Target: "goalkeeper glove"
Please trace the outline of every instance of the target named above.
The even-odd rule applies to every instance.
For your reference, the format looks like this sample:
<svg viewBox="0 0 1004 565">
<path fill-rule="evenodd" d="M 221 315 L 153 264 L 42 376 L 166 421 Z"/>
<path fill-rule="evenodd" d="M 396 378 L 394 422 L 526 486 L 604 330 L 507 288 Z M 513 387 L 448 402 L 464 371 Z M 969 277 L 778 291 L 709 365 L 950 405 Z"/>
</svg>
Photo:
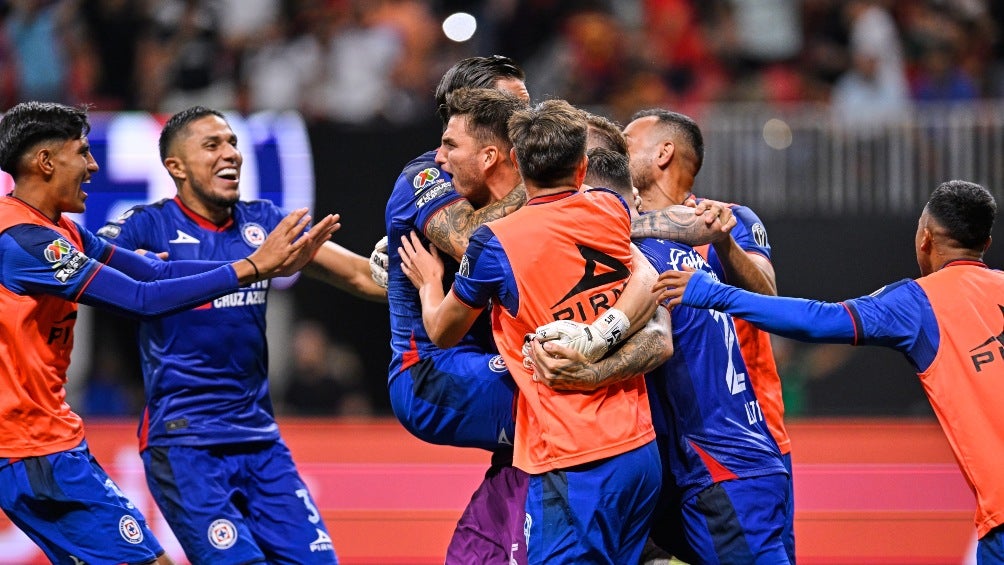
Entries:
<svg viewBox="0 0 1004 565">
<path fill-rule="evenodd" d="M 622 341 L 628 334 L 630 322 L 627 316 L 621 311 L 615 308 L 611 308 L 605 312 L 595 321 L 589 325 L 569 320 L 560 320 L 538 327 L 535 334 L 541 342 L 554 340 L 581 353 L 590 363 L 600 359 L 614 346 Z"/>
<path fill-rule="evenodd" d="M 375 284 L 386 289 L 388 285 L 388 238 L 384 235 L 376 244 L 369 258 L 369 264 L 372 278 Z"/>
</svg>

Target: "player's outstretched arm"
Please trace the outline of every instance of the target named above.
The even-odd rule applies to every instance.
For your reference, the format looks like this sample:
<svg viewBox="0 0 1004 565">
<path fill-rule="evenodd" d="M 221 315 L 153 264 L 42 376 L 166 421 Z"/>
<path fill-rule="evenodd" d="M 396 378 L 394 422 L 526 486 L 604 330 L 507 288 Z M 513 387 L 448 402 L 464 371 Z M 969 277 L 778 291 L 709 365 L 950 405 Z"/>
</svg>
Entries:
<svg viewBox="0 0 1004 565">
<path fill-rule="evenodd" d="M 379 286 L 372 277 L 369 259 L 353 252 L 331 241 L 326 241 L 319 249 L 311 262 L 304 268 L 304 272 L 310 276 L 359 297 L 373 301 L 386 303 L 387 299 L 385 286 Z"/>
<path fill-rule="evenodd" d="M 534 364 L 534 378 L 555 390 L 570 391 L 589 391 L 653 370 L 671 357 L 673 353 L 672 333 L 669 312 L 664 308 L 658 308 L 654 317 L 639 331 L 606 358 L 591 364 L 580 353 L 555 341 L 543 342 L 533 338 L 530 342 L 529 356 Z"/>
<path fill-rule="evenodd" d="M 503 217 L 521 207 L 526 201 L 525 185 L 520 184 L 498 201 L 476 210 L 466 199 L 460 199 L 438 211 L 429 218 L 424 231 L 425 235 L 437 248 L 459 261 L 465 252 L 470 238 L 474 231 L 484 223 Z"/>
<path fill-rule="evenodd" d="M 402 270 L 418 290 L 422 305 L 423 323 L 430 339 L 437 347 L 446 348 L 456 345 L 469 330 L 480 313 L 482 309 L 468 306 L 455 297 L 452 290 L 444 296 L 442 279 L 444 272 L 444 267 L 435 246 L 426 249 L 415 232 L 411 232 L 408 237 L 401 237 L 401 246 L 397 249 L 402 261 Z"/>
<path fill-rule="evenodd" d="M 730 209 L 720 203 L 712 201 L 709 205 L 698 208 L 682 205 L 676 205 L 641 215 L 632 221 L 632 239 L 651 238 L 667 239 L 693 246 L 705 245 L 727 237 L 736 224 L 736 220 L 732 215 Z"/>
<path fill-rule="evenodd" d="M 823 302 L 805 299 L 762 295 L 717 282 L 707 272 L 690 270 L 678 271 L 669 270 L 661 274 L 653 290 L 660 293 L 660 299 L 667 300 L 670 307 L 682 305 L 700 308 L 709 308 L 727 313 L 747 321 L 768 332 L 802 341 L 836 343 L 855 343 L 856 333 L 852 317 L 844 304 Z"/>
</svg>

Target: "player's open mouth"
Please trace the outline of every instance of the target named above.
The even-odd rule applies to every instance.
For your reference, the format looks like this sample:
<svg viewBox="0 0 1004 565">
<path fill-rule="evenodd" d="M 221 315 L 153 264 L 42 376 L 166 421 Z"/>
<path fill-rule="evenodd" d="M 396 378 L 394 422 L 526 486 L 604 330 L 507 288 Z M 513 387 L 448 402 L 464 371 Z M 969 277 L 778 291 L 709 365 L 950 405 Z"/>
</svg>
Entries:
<svg viewBox="0 0 1004 565">
<path fill-rule="evenodd" d="M 239 174 L 237 169 L 233 167 L 230 167 L 219 170 L 216 174 L 217 177 L 222 179 L 231 181 L 236 183 L 239 179 Z"/>
</svg>

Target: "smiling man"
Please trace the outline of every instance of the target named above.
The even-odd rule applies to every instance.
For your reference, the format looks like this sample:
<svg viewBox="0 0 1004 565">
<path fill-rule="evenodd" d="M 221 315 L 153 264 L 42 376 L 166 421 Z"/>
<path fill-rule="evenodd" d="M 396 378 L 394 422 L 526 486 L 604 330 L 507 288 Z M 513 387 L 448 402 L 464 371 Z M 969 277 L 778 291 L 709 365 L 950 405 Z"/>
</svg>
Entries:
<svg viewBox="0 0 1004 565">
<path fill-rule="evenodd" d="M 268 282 L 263 280 L 198 308 L 141 324 L 139 337 L 147 403 L 138 435 L 150 491 L 190 560 L 195 563 L 335 563 L 331 538 L 282 439 L 275 420 L 268 385 L 265 322 Z M 159 141 L 162 163 L 175 182 L 178 195 L 149 205 L 137 206 L 97 232 L 120 246 L 167 254 L 168 264 L 180 259 L 220 259 L 243 255 L 259 246 L 264 235 L 284 214 L 271 201 L 240 201 L 239 185 L 242 157 L 236 136 L 220 112 L 203 107 L 192 107 L 168 119 Z M 326 241 L 304 271 L 360 297 L 385 301 L 385 292 L 371 280 L 368 259 Z"/>
<path fill-rule="evenodd" d="M 139 512 L 89 454 L 81 418 L 67 406 L 64 386 L 71 353 L 78 302 L 142 317 L 170 314 L 237 291 L 240 286 L 295 272 L 309 260 L 337 226 L 335 217 L 324 218 L 304 237 L 299 237 L 308 218 L 304 208 L 277 222 L 276 228 L 257 248 L 223 261 L 155 261 L 106 243 L 63 214 L 84 212 L 87 195 L 81 188 L 99 168 L 89 149 L 87 116 L 83 110 L 52 103 L 26 102 L 11 108 L 0 122 L 0 167 L 15 179 L 13 194 L 0 199 L 0 351 L 0 509 L 40 547 L 52 563 L 171 563 Z"/>
</svg>

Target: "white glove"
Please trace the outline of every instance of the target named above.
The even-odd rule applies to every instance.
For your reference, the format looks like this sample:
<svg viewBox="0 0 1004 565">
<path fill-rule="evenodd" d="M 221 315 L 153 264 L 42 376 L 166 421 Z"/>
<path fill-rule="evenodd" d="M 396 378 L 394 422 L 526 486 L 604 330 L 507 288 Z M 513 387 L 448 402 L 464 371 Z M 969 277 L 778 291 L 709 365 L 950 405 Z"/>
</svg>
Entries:
<svg viewBox="0 0 1004 565">
<path fill-rule="evenodd" d="M 630 321 L 623 312 L 615 308 L 611 308 L 600 316 L 594 323 L 589 325 L 569 320 L 560 320 L 538 327 L 535 334 L 538 340 L 543 342 L 555 340 L 560 344 L 571 348 L 582 354 L 590 363 L 600 359 L 615 345 L 624 339 L 630 327 Z"/>
<path fill-rule="evenodd" d="M 388 285 L 388 238 L 384 235 L 376 244 L 369 258 L 371 276 L 375 284 L 386 289 Z"/>
</svg>

